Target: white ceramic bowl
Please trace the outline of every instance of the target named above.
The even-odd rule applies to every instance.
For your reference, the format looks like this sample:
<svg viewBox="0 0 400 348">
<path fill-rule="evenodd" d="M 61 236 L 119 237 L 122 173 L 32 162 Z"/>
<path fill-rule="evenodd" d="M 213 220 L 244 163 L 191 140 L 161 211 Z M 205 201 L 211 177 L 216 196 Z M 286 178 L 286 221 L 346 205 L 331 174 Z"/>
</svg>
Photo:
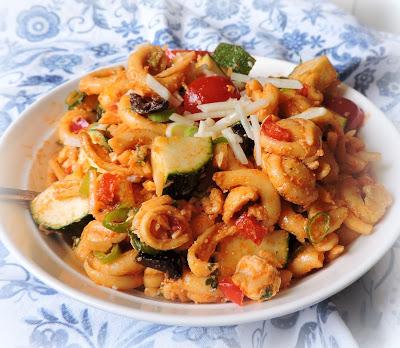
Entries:
<svg viewBox="0 0 400 348">
<path fill-rule="evenodd" d="M 98 286 L 89 280 L 71 256 L 68 248 L 60 240 L 42 235 L 33 222 L 28 209 L 20 204 L 0 202 L 0 230 L 2 240 L 27 269 L 49 285 L 75 299 L 105 310 L 138 319 L 168 324 L 199 326 L 212 326 L 243 323 L 280 316 L 293 312 L 318 302 L 338 292 L 360 277 L 375 264 L 394 243 L 400 232 L 400 186 L 398 182 L 400 171 L 399 151 L 400 147 L 400 137 L 394 127 L 372 103 L 359 93 L 352 89 L 344 86 L 344 95 L 354 101 L 366 111 L 367 121 L 361 132 L 368 149 L 382 153 L 382 159 L 375 168 L 379 181 L 385 185 L 394 197 L 394 203 L 384 218 L 376 227 L 372 235 L 359 238 L 350 246 L 346 253 L 323 269 L 305 278 L 294 286 L 281 292 L 273 300 L 262 303 L 253 303 L 240 307 L 231 303 L 223 304 L 180 304 L 147 298 L 139 291 L 125 293 Z M 35 189 L 41 179 L 45 153 L 34 166 L 35 153 L 43 146 L 43 142 L 53 134 L 58 120 L 63 111 L 65 98 L 69 91 L 77 87 L 77 78 L 55 89 L 28 109 L 8 130 L 1 140 L 0 147 L 0 186 Z M 259 58 L 252 72 L 254 76 L 267 75 L 287 75 L 293 67 L 291 63 L 265 58 Z M 29 178 L 34 164 L 33 177 Z"/>
</svg>

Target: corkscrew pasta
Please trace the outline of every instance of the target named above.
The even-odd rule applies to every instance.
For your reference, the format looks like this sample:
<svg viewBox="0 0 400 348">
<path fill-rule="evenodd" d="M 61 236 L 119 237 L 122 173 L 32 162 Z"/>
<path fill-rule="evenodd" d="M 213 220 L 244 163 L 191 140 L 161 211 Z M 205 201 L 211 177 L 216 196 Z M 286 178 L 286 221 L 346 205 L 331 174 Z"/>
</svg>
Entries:
<svg viewBox="0 0 400 348">
<path fill-rule="evenodd" d="M 59 150 L 48 163 L 48 187 L 31 204 L 32 216 L 42 230 L 74 234 L 73 253 L 82 265 L 82 270 L 94 283 L 119 290 L 141 289 L 146 296 L 181 302 L 211 303 L 231 301 L 243 306 L 248 301 L 268 301 L 300 278 L 327 266 L 348 249 L 355 238 L 373 233 L 374 226 L 383 218 L 392 201 L 391 194 L 373 177 L 372 164 L 380 159 L 380 154 L 370 151 L 358 134 L 364 120 L 363 111 L 350 100 L 338 95 L 338 76 L 327 57 L 321 56 L 298 65 L 288 77 L 248 76 L 255 59 L 239 46 L 221 43 L 214 52 L 170 49 L 149 44 L 140 45 L 129 57 L 127 67 L 111 67 L 92 72 L 81 79 L 77 90 L 68 95 L 66 102 L 68 109 L 58 123 Z"/>
</svg>

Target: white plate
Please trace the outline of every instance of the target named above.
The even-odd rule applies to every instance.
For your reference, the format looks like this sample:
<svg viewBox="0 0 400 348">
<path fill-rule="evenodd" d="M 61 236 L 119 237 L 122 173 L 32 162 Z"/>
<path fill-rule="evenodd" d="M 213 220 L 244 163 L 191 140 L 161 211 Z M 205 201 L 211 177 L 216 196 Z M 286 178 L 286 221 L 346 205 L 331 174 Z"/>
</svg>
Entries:
<svg viewBox="0 0 400 348">
<path fill-rule="evenodd" d="M 0 226 L 1 238 L 6 245 L 20 260 L 27 269 L 49 285 L 75 299 L 105 310 L 138 319 L 167 324 L 199 326 L 212 326 L 243 323 L 280 316 L 293 312 L 318 302 L 338 292 L 359 278 L 377 262 L 389 249 L 399 235 L 400 215 L 400 186 L 397 181 L 400 170 L 400 164 L 398 152 L 400 148 L 400 137 L 394 127 L 372 103 L 359 93 L 352 89 L 344 86 L 344 95 L 354 101 L 366 111 L 368 119 L 361 132 L 369 150 L 382 152 L 382 159 L 375 168 L 378 178 L 394 196 L 394 203 L 382 221 L 377 225 L 373 234 L 367 237 L 358 238 L 349 248 L 345 254 L 323 269 L 305 278 L 293 287 L 283 291 L 272 300 L 262 303 L 254 303 L 240 307 L 231 303 L 223 304 L 179 304 L 146 298 L 141 292 L 124 293 L 98 286 L 89 280 L 70 256 L 67 247 L 56 239 L 42 235 L 35 226 L 26 207 L 18 204 L 0 202 Z M 79 79 L 75 79 L 55 89 L 28 109 L 10 128 L 3 137 L 0 146 L 0 185 L 19 188 L 34 188 L 41 170 L 35 169 L 35 179 L 30 183 L 29 176 L 37 151 L 54 131 L 58 119 L 62 114 L 65 96 L 76 87 Z M 253 71 L 254 75 L 287 75 L 294 66 L 287 62 L 259 57 Z M 42 160 L 38 168 L 43 167 Z"/>
</svg>

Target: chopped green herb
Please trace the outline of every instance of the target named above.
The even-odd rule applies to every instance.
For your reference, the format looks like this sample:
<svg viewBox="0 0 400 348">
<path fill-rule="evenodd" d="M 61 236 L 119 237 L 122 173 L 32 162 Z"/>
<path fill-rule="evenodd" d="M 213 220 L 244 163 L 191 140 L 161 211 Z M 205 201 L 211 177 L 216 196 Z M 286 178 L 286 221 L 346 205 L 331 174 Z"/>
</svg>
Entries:
<svg viewBox="0 0 400 348">
<path fill-rule="evenodd" d="M 272 291 L 271 287 L 266 287 L 263 294 L 260 299 L 262 300 L 266 300 L 272 297 Z"/>
<path fill-rule="evenodd" d="M 66 105 L 68 106 L 68 110 L 71 110 L 82 103 L 84 100 L 86 96 L 86 93 L 75 90 L 68 95 L 65 101 Z"/>
<path fill-rule="evenodd" d="M 209 276 L 205 281 L 205 284 L 209 286 L 213 289 L 217 289 L 218 285 L 218 277 L 219 273 L 218 269 L 215 269 Z M 213 263 L 210 263 L 209 266 L 214 267 L 217 265 Z"/>
</svg>

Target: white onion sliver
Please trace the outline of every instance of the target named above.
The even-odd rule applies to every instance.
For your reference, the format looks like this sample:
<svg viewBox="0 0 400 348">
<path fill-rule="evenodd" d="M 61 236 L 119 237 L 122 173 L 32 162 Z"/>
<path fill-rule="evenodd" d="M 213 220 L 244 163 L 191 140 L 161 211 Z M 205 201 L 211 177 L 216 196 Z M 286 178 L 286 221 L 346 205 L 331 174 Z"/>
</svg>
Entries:
<svg viewBox="0 0 400 348">
<path fill-rule="evenodd" d="M 227 128 L 221 131 L 222 134 L 227 140 L 234 153 L 235 157 L 243 164 L 248 164 L 248 161 L 246 156 L 243 150 L 237 141 L 237 137 L 236 136 L 233 132 L 231 128 Z"/>
<path fill-rule="evenodd" d="M 278 78 L 260 78 L 260 80 L 264 83 L 270 83 L 276 87 L 278 88 L 295 89 L 299 89 L 303 88 L 303 84 L 299 81 L 294 79 Z"/>
<path fill-rule="evenodd" d="M 254 140 L 254 139 L 250 124 L 244 111 L 242 107 L 238 104 L 235 107 L 235 109 L 240 118 L 240 121 L 247 135 L 250 139 Z"/>
<path fill-rule="evenodd" d="M 193 121 L 188 119 L 187 118 L 176 113 L 173 113 L 169 118 L 169 120 L 174 121 L 174 122 L 182 124 L 191 126 L 192 124 L 193 126 Z"/>
<path fill-rule="evenodd" d="M 322 107 L 312 107 L 308 109 L 301 113 L 290 117 L 291 118 L 295 118 L 310 119 L 308 120 L 315 118 L 320 117 L 326 114 L 328 111 L 326 108 Z"/>
<path fill-rule="evenodd" d="M 260 127 L 258 119 L 259 118 L 255 115 L 250 115 L 250 119 L 252 127 L 254 137 L 255 149 L 255 160 L 257 165 L 261 167 L 262 161 L 261 153 L 260 136 Z"/>
<path fill-rule="evenodd" d="M 232 109 L 228 110 L 221 111 L 207 112 L 202 112 L 198 113 L 190 114 L 187 115 L 186 118 L 191 120 L 196 121 L 214 118 L 221 118 L 226 116 L 232 113 Z"/>
</svg>

